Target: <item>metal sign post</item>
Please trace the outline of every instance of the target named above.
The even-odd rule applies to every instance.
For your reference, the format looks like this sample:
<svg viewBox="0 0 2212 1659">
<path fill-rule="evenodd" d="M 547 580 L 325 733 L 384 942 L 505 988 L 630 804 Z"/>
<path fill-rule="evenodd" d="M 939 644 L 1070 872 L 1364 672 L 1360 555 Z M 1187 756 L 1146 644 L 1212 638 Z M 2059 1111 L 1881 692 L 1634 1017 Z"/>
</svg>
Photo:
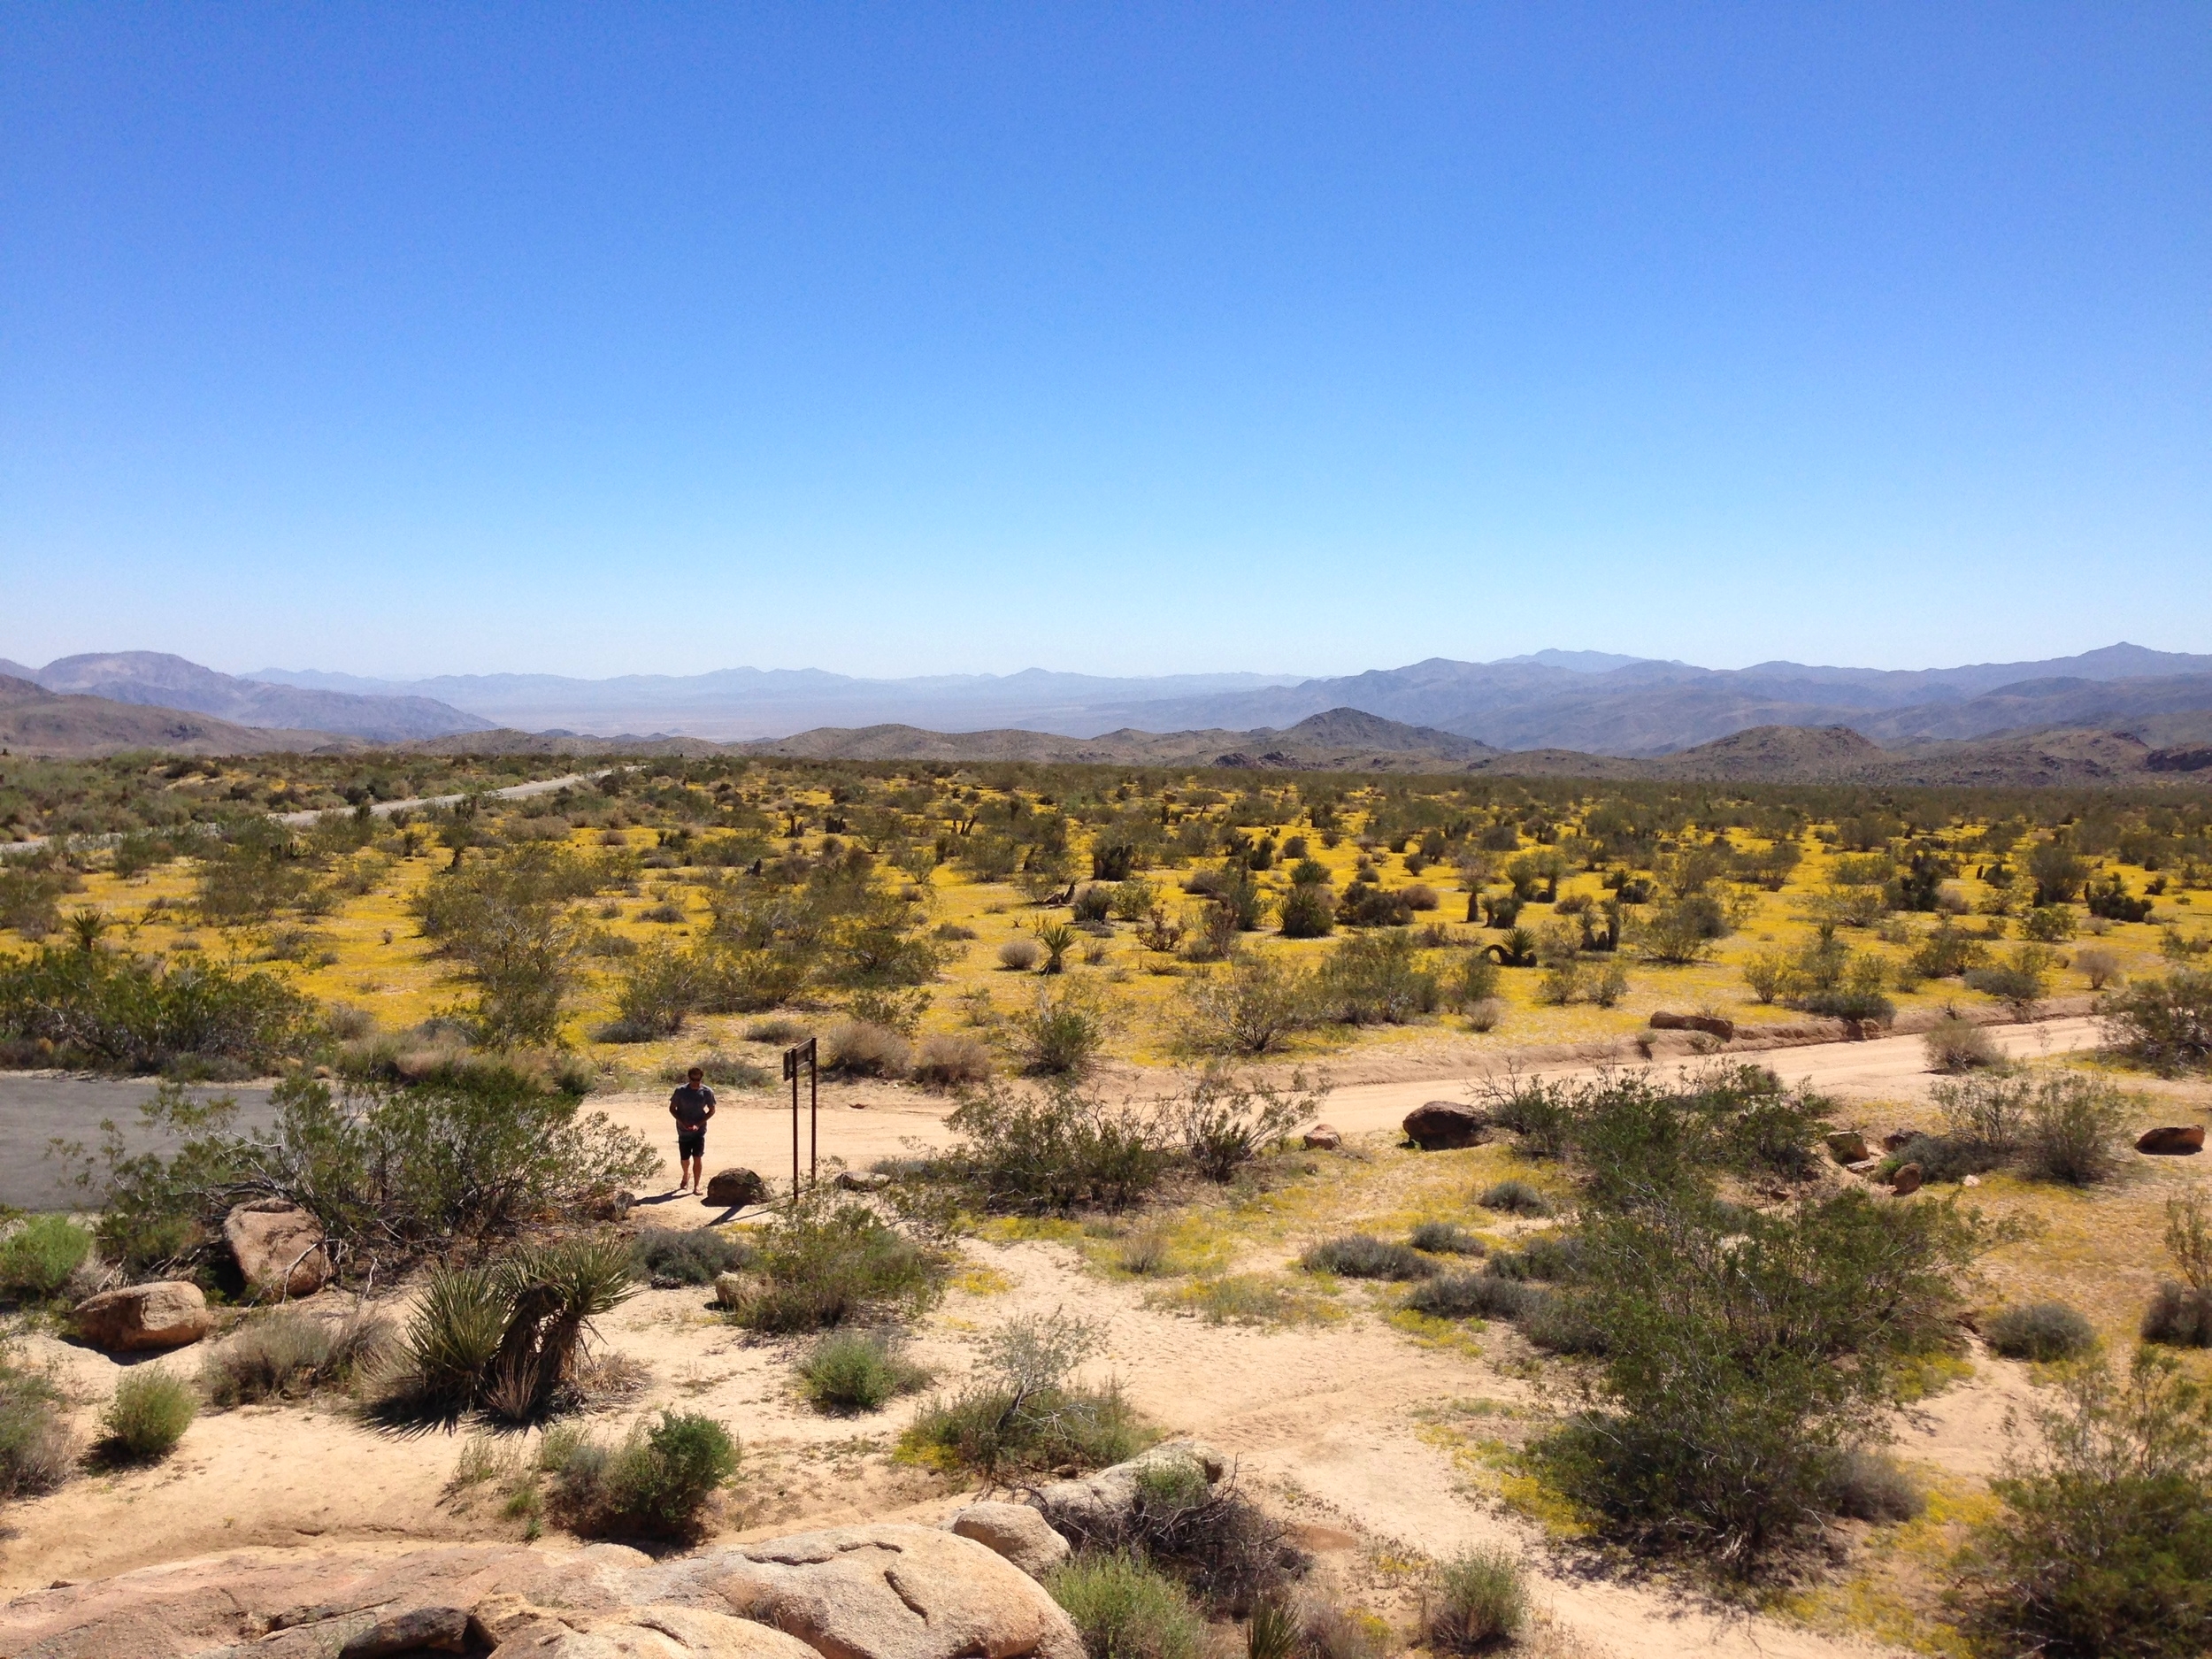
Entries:
<svg viewBox="0 0 2212 1659">
<path fill-rule="evenodd" d="M 791 1086 L 792 1160 L 792 1194 L 795 1202 L 800 1189 L 799 1077 L 803 1060 L 807 1072 L 809 1103 L 809 1135 L 808 1186 L 814 1185 L 818 1174 L 818 1039 L 811 1038 L 786 1050 L 783 1056 L 783 1074 Z"/>
</svg>

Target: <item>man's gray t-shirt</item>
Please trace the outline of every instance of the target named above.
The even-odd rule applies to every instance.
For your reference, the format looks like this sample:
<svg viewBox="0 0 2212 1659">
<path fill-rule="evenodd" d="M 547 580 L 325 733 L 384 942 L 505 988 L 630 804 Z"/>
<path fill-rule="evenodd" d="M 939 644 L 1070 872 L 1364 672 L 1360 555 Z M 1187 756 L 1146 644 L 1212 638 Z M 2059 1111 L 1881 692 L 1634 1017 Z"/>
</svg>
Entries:
<svg viewBox="0 0 2212 1659">
<path fill-rule="evenodd" d="M 677 1088 L 672 1096 L 671 1109 L 680 1130 L 688 1133 L 702 1133 L 705 1128 L 710 1112 L 716 1103 L 712 1090 L 703 1086 L 695 1088 L 687 1085 Z"/>
</svg>

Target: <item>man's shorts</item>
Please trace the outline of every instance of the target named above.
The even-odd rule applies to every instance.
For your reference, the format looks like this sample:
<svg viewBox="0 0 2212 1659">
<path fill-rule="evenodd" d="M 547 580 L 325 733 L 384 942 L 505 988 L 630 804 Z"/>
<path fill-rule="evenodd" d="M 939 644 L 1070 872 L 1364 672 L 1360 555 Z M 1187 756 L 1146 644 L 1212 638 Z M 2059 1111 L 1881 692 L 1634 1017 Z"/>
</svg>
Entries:
<svg viewBox="0 0 2212 1659">
<path fill-rule="evenodd" d="M 703 1159 L 706 1136 L 703 1128 L 696 1132 L 679 1131 L 678 1144 L 680 1159 Z"/>
</svg>

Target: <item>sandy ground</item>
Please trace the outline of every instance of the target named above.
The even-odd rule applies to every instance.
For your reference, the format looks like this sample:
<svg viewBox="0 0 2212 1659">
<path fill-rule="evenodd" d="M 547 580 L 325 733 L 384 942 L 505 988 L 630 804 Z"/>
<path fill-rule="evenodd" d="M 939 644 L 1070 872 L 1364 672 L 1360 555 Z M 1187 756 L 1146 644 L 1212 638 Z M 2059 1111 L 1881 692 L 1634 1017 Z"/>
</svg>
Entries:
<svg viewBox="0 0 2212 1659">
<path fill-rule="evenodd" d="M 1237 1458 L 1241 1480 L 1302 1526 L 1325 1577 L 1386 1603 L 1398 1563 L 1478 1543 L 1505 1543 L 1529 1563 L 1548 1620 L 1543 1652 L 1653 1659 L 1676 1655 L 1826 1656 L 1890 1651 L 1787 1620 L 1718 1608 L 1663 1586 L 1593 1571 L 1546 1544 L 1537 1527 L 1502 1502 L 1479 1446 L 1546 1404 L 1509 1329 L 1497 1325 L 1462 1347 L 1427 1346 L 1391 1327 L 1361 1290 L 1348 1293 L 1348 1317 L 1325 1327 L 1217 1325 L 1148 1302 L 1144 1282 L 1101 1276 L 1068 1244 L 969 1240 L 956 1286 L 916 1330 L 912 1354 L 951 1385 L 969 1371 L 978 1334 L 1018 1314 L 1065 1309 L 1100 1324 L 1106 1345 L 1094 1371 L 1119 1379 L 1137 1406 L 1169 1430 L 1208 1438 Z M 50 1496 L 11 1507 L 0 1546 L 0 1594 L 230 1548 L 370 1547 L 518 1534 L 491 1487 L 451 1488 L 466 1436 L 381 1433 L 334 1409 L 286 1406 L 204 1414 L 165 1466 L 79 1479 Z M 726 1536 L 757 1535 L 864 1517 L 938 1520 L 964 1499 L 938 1478 L 892 1464 L 887 1454 L 915 1407 L 907 1401 L 859 1420 L 818 1417 L 795 1396 L 791 1371 L 803 1343 L 756 1338 L 719 1321 L 699 1290 L 644 1291 L 601 1323 L 601 1347 L 643 1367 L 641 1393 L 596 1415 L 609 1434 L 663 1405 L 708 1412 L 742 1435 L 746 1463 L 726 1517 Z M 1898 1450 L 1912 1463 L 1969 1482 L 1987 1479 L 2004 1453 L 2006 1413 L 2032 1397 L 2028 1370 L 1977 1351 L 1972 1379 L 1930 1400 L 1901 1426 Z M 945 1103 L 896 1089 L 840 1086 L 824 1091 L 822 1151 L 856 1164 L 944 1137 Z M 1854 1101 L 1904 1102 L 1925 1095 L 1916 1038 L 1799 1049 L 1760 1058 Z M 745 1102 L 717 1117 L 709 1164 L 789 1170 L 788 1112 Z M 41 1335 L 18 1344 L 23 1358 L 52 1368 L 87 1434 L 122 1369 L 108 1357 Z M 1326 1115 L 1368 1147 L 1387 1146 L 1404 1110 L 1451 1091 L 1430 1082 L 1360 1086 L 1332 1098 Z M 2087 1020 L 2007 1030 L 2000 1039 L 2017 1053 L 2062 1052 L 2093 1040 Z M 616 1115 L 669 1141 L 658 1094 L 613 1101 Z M 695 1225 L 722 1214 L 685 1199 L 653 1208 L 652 1220 Z M 1239 1267 L 1280 1267 L 1302 1240 L 1248 1246 Z M 202 1354 L 188 1350 L 147 1362 L 196 1374 Z M 2160 1181 L 2212 1178 L 2193 1161 L 2154 1172 Z"/>
<path fill-rule="evenodd" d="M 834 1160 L 856 1170 L 917 1145 L 934 1148 L 952 1139 L 944 1123 L 953 1102 L 900 1085 L 824 1081 L 818 1112 L 810 1113 L 803 1083 L 799 1124 L 802 1169 L 816 1147 L 825 1169 Z M 1742 1056 L 1851 1104 L 1925 1100 L 1931 1083 L 1921 1037 L 1910 1035 L 1754 1051 Z M 742 1164 L 787 1186 L 792 1167 L 792 1118 L 787 1098 L 724 1091 L 708 1135 L 708 1170 Z M 1393 1128 L 1411 1110 L 1429 1099 L 1480 1100 L 1485 1087 L 1507 1076 L 1502 1066 L 1459 1077 L 1361 1083 L 1333 1089 L 1321 1111 L 1330 1124 L 1348 1135 Z M 2008 1055 L 2030 1060 L 2089 1048 L 2098 1042 L 2097 1021 L 2086 1016 L 1990 1028 L 1990 1033 Z M 664 1152 L 664 1187 L 673 1187 L 677 1174 L 672 1127 L 663 1090 L 595 1096 L 591 1105 L 645 1134 Z M 1520 1074 L 1545 1078 L 1594 1076 L 1602 1068 L 1591 1064 L 1551 1064 L 1528 1065 Z M 1682 1056 L 1654 1062 L 1668 1070 L 1696 1060 Z"/>
</svg>

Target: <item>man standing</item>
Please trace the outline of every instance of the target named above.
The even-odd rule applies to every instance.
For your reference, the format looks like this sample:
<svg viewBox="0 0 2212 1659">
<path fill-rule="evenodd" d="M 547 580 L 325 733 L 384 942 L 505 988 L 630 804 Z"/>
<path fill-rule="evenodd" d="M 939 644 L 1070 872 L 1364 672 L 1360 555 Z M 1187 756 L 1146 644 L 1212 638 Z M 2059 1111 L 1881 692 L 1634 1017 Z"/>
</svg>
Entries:
<svg viewBox="0 0 2212 1659">
<path fill-rule="evenodd" d="M 717 1110 L 714 1093 L 704 1086 L 702 1068 L 692 1067 L 687 1073 L 687 1082 L 672 1094 L 668 1110 L 677 1125 L 680 1161 L 680 1192 L 701 1193 L 706 1126 Z"/>
</svg>

